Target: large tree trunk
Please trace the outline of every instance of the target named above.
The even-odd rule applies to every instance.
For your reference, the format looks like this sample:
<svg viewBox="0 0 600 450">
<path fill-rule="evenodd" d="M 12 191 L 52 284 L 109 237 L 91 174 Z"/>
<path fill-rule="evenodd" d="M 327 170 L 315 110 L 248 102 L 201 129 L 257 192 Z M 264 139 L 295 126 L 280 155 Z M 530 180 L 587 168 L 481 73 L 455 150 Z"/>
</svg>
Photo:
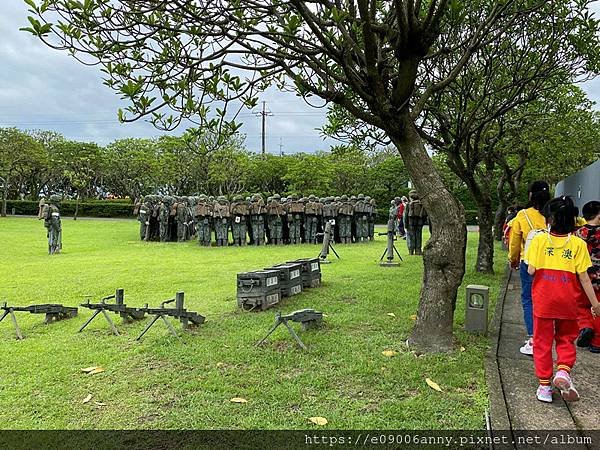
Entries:
<svg viewBox="0 0 600 450">
<path fill-rule="evenodd" d="M 494 214 L 493 216 L 491 203 L 486 202 L 478 206 L 478 217 L 479 233 L 478 248 L 476 266 L 475 268 L 477 272 L 484 273 L 493 273 L 494 248 L 493 231 L 492 227 Z"/>
<path fill-rule="evenodd" d="M 423 281 L 416 324 L 408 341 L 422 350 L 435 352 L 450 351 L 453 347 L 453 323 L 457 292 L 462 280 L 465 270 L 466 227 L 463 207 L 447 190 L 413 125 L 405 117 L 404 126 L 395 133 L 390 133 L 390 137 L 400 152 L 414 185 L 419 193 L 432 223 L 432 236 L 425 246 L 423 255 L 424 267 Z"/>
</svg>

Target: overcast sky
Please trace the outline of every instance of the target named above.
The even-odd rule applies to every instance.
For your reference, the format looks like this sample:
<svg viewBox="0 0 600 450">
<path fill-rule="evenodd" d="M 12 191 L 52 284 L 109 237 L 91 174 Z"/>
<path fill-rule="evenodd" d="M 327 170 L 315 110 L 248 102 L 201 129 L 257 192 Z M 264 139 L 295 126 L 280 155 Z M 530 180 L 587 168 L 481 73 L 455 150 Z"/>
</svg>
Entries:
<svg viewBox="0 0 600 450">
<path fill-rule="evenodd" d="M 150 124 L 140 121 L 121 125 L 116 118 L 117 108 L 125 106 L 111 89 L 103 85 L 99 68 L 82 65 L 66 54 L 46 47 L 35 37 L 17 29 L 27 25 L 27 5 L 21 0 L 0 0 L 0 127 L 16 127 L 22 129 L 41 129 L 58 131 L 67 138 L 82 141 L 91 141 L 104 145 L 116 139 L 128 137 L 153 137 L 162 134 Z M 267 118 L 267 151 L 271 153 L 326 150 L 336 141 L 323 139 L 317 129 L 325 123 L 325 110 L 310 107 L 292 93 L 283 93 L 272 89 L 259 98 L 274 115 Z M 241 131 L 246 134 L 246 145 L 249 150 L 259 152 L 261 148 L 261 119 L 246 111 L 241 119 L 245 123 Z M 600 99 L 600 80 L 594 80 L 582 86 L 592 100 L 598 103 Z M 173 134 L 181 134 L 185 129 L 179 128 Z"/>
</svg>

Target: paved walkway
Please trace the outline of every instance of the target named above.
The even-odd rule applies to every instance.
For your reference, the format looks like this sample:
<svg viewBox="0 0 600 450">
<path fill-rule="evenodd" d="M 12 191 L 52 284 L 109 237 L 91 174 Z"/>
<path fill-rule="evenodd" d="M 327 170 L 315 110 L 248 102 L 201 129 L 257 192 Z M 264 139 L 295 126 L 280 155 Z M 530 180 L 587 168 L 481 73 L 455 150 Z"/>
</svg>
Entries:
<svg viewBox="0 0 600 450">
<path fill-rule="evenodd" d="M 573 375 L 574 383 L 581 396 L 581 401 L 568 404 L 564 402 L 558 393 L 554 393 L 554 401 L 551 405 L 537 401 L 535 394 L 538 383 L 535 377 L 532 358 L 521 354 L 519 350 L 525 339 L 525 331 L 520 300 L 520 280 L 518 272 L 510 271 L 505 282 L 505 288 L 499 299 L 494 320 L 491 329 L 492 346 L 486 364 L 486 368 L 490 397 L 490 416 L 492 430 L 509 430 L 513 431 L 536 430 L 573 430 L 576 435 L 578 430 L 600 430 L 600 355 L 591 354 L 587 349 L 578 349 L 577 361 Z M 600 442 L 594 442 L 592 446 L 568 446 L 572 448 L 600 448 Z M 526 448 L 516 444 L 515 448 Z"/>
</svg>

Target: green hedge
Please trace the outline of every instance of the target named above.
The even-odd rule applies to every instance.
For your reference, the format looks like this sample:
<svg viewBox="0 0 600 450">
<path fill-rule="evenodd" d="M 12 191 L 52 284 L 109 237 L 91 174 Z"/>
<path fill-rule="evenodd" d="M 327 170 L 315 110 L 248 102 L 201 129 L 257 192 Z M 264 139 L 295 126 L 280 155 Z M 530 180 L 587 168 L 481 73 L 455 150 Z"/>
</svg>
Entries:
<svg viewBox="0 0 600 450">
<path fill-rule="evenodd" d="M 83 217 L 131 217 L 133 214 L 133 206 L 131 203 L 111 201 L 99 201 L 87 201 L 79 203 L 79 209 L 78 216 Z M 12 214 L 13 207 L 16 215 L 38 215 L 38 202 L 25 200 L 9 200 L 7 203 L 7 213 Z M 61 216 L 73 216 L 75 211 L 76 201 L 62 201 L 60 205 Z"/>
</svg>

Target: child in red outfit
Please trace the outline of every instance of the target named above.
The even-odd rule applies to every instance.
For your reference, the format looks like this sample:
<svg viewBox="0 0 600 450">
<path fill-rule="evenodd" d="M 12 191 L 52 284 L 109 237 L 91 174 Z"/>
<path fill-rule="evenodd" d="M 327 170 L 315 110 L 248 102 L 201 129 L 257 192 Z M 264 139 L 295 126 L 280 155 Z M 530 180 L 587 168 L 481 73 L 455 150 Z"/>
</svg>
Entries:
<svg viewBox="0 0 600 450">
<path fill-rule="evenodd" d="M 533 354 L 535 371 L 540 383 L 536 394 L 539 401 L 552 402 L 552 392 L 551 381 L 560 391 L 565 401 L 575 401 L 579 399 L 579 395 L 573 385 L 570 374 L 576 359 L 575 341 L 579 330 L 577 319 L 577 302 L 579 297 L 585 295 L 591 302 L 593 314 L 600 316 L 600 305 L 593 290 L 587 270 L 592 265 L 585 242 L 574 235 L 577 210 L 568 196 L 552 199 L 544 208 L 543 213 L 549 226 L 549 232 L 536 235 L 527 251 L 528 273 L 534 275 L 532 287 L 534 326 L 533 344 L 534 350 Z M 556 374 L 552 380 L 553 362 L 552 347 L 555 342 L 558 357 Z"/>
<path fill-rule="evenodd" d="M 592 201 L 587 203 L 583 206 L 582 213 L 588 223 L 577 230 L 576 235 L 585 241 L 592 261 L 592 267 L 588 269 L 588 273 L 597 298 L 600 302 L 600 201 Z M 594 353 L 600 353 L 600 317 L 593 317 L 590 308 L 590 303 L 586 296 L 580 297 L 578 312 L 579 332 L 577 343 L 578 347 L 589 347 L 589 350 Z"/>
</svg>

